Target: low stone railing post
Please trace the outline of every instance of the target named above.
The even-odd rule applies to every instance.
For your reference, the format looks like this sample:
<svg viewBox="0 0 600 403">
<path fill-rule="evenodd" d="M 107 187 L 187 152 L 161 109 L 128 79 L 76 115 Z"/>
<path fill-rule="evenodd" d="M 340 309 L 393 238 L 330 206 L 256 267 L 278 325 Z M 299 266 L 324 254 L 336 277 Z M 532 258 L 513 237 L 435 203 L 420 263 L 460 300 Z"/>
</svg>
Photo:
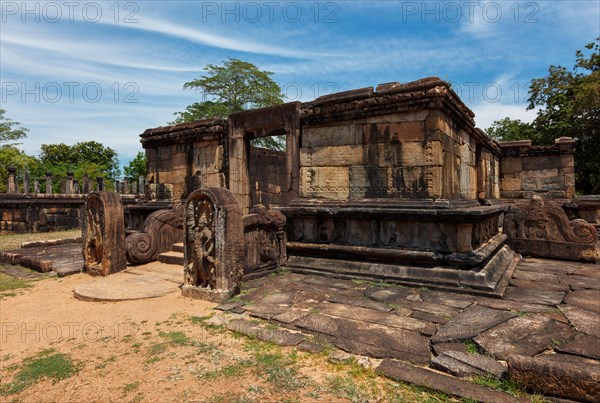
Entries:
<svg viewBox="0 0 600 403">
<path fill-rule="evenodd" d="M 52 173 L 50 172 L 46 172 L 46 187 L 45 192 L 47 195 L 51 195 L 52 193 Z"/>
<path fill-rule="evenodd" d="M 11 193 L 16 193 L 16 187 L 15 178 L 16 168 L 11 166 L 9 167 L 8 168 L 8 173 L 7 188 L 6 193 L 13 194 Z"/>
<path fill-rule="evenodd" d="M 138 193 L 141 194 L 145 194 L 145 177 L 142 175 L 140 175 L 138 179 Z"/>
<path fill-rule="evenodd" d="M 98 187 L 97 191 L 104 191 L 104 178 L 102 177 L 98 177 L 96 178 Z"/>
<path fill-rule="evenodd" d="M 34 191 L 33 189 L 34 194 L 39 194 L 41 193 L 40 188 L 40 180 L 36 178 L 35 180 L 34 178 Z"/>
<path fill-rule="evenodd" d="M 73 179 L 73 194 L 80 194 L 80 187 L 79 180 L 77 179 Z"/>
<path fill-rule="evenodd" d="M 69 195 L 73 193 L 73 181 L 74 173 L 70 171 L 67 172 L 67 177 L 65 185 L 65 194 L 67 194 Z"/>
<path fill-rule="evenodd" d="M 23 174 L 23 188 L 22 193 L 24 194 L 28 194 L 30 189 L 30 174 L 28 170 L 25 170 Z"/>
<path fill-rule="evenodd" d="M 90 186 L 88 175 L 86 174 L 83 175 L 82 184 L 82 192 L 83 194 L 87 194 L 90 193 L 89 184 Z"/>
</svg>

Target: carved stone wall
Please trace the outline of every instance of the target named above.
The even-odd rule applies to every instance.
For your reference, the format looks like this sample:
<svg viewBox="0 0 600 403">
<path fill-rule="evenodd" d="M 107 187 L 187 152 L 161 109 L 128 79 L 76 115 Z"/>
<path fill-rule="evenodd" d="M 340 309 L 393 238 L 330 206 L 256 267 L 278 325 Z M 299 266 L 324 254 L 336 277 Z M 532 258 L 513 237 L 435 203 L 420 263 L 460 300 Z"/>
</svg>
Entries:
<svg viewBox="0 0 600 403">
<path fill-rule="evenodd" d="M 140 136 L 142 145 L 146 151 L 148 167 L 149 199 L 183 200 L 193 191 L 202 187 L 227 187 L 227 143 L 226 139 L 227 121 L 216 118 L 199 121 L 149 129 Z"/>
<path fill-rule="evenodd" d="M 302 133 L 300 153 L 300 196 L 306 198 L 319 198 L 337 200 L 354 200 L 368 198 L 476 200 L 498 197 L 498 147 L 474 126 L 472 113 L 445 82 L 433 77 L 406 84 L 392 83 L 378 85 L 376 90 L 365 88 L 322 97 L 303 106 Z"/>
<path fill-rule="evenodd" d="M 501 198 L 529 198 L 534 195 L 539 195 L 546 199 L 572 199 L 575 195 L 574 151 L 575 143 L 573 139 L 566 137 L 562 137 L 555 140 L 555 146 L 532 146 L 530 140 L 507 142 L 501 142 L 502 155 L 500 170 Z"/>
<path fill-rule="evenodd" d="M 544 200 L 537 195 L 527 202 L 517 203 L 512 205 L 504 220 L 504 231 L 507 235 L 509 245 L 519 253 L 536 257 L 586 261 L 594 262 L 600 260 L 596 245 L 597 239 L 595 227 L 582 219 L 569 220 L 564 210 L 556 203 Z"/>
<path fill-rule="evenodd" d="M 287 240 L 285 228 L 286 226 L 286 218 L 281 212 L 274 210 L 269 210 L 263 205 L 257 205 L 250 212 L 250 214 L 243 216 L 244 228 L 244 241 L 245 245 L 244 262 L 244 274 L 246 278 L 257 276 L 276 270 L 285 265 L 286 261 L 286 250 Z"/>
<path fill-rule="evenodd" d="M 241 211 L 232 193 L 223 188 L 207 188 L 194 191 L 187 199 L 185 205 L 184 228 L 184 283 L 182 287 L 182 292 L 184 296 L 217 302 L 224 301 L 240 291 L 240 284 L 243 274 L 244 245 L 243 226 Z"/>
<path fill-rule="evenodd" d="M 146 219 L 140 232 L 136 232 L 129 235 L 125 240 L 125 246 L 127 259 L 128 263 L 137 264 L 145 263 L 157 260 L 160 253 L 170 251 L 173 244 L 180 242 L 183 238 L 183 207 L 180 201 L 173 208 L 160 210 L 151 213 Z"/>
<path fill-rule="evenodd" d="M 125 253 L 125 233 L 122 202 L 119 194 L 112 192 L 93 192 L 86 197 L 85 210 L 83 216 L 82 228 L 83 242 L 84 271 L 92 275 L 106 276 L 125 269 L 127 265 Z"/>
</svg>

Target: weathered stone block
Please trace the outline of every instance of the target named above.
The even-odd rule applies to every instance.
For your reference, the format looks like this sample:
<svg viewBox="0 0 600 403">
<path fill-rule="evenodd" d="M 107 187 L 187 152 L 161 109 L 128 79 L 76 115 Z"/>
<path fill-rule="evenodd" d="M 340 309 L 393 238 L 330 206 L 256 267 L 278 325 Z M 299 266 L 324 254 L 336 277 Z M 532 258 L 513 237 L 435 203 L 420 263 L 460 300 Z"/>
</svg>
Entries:
<svg viewBox="0 0 600 403">
<path fill-rule="evenodd" d="M 500 162 L 500 171 L 501 175 L 520 173 L 523 169 L 522 164 L 522 159 L 515 157 L 503 157 Z"/>
<path fill-rule="evenodd" d="M 425 173 L 425 167 L 401 167 L 399 168 L 392 168 L 393 182 L 393 186 L 397 191 L 400 197 L 428 197 L 428 185 Z M 433 180 L 434 175 L 430 176 Z"/>
<path fill-rule="evenodd" d="M 222 302 L 240 291 L 240 284 L 243 273 L 244 242 L 243 223 L 241 211 L 233 194 L 224 188 L 207 188 L 195 191 L 186 199 L 185 212 L 184 245 L 185 249 L 184 270 L 184 284 L 182 288 L 182 295 L 194 298 L 204 299 L 214 302 Z"/>
<path fill-rule="evenodd" d="M 388 181 L 387 174 L 387 168 L 380 168 L 374 165 L 360 165 L 356 166 L 351 166 L 349 170 L 349 199 L 364 198 L 383 198 L 388 196 L 388 189 L 387 185 Z"/>
<path fill-rule="evenodd" d="M 125 269 L 126 265 L 124 215 L 120 196 L 113 192 L 93 192 L 86 197 L 86 202 L 82 225 L 83 243 L 84 271 L 92 275 L 98 275 L 105 276 Z"/>
<path fill-rule="evenodd" d="M 440 141 L 429 141 L 425 146 L 425 165 L 432 165 L 439 166 L 443 165 L 443 143 Z"/>
<path fill-rule="evenodd" d="M 522 182 L 521 179 L 517 178 L 512 178 L 506 177 L 500 179 L 500 188 L 504 191 L 517 191 L 521 190 L 522 186 Z"/>
<path fill-rule="evenodd" d="M 342 126 L 336 126 L 312 128 L 307 128 L 303 129 L 302 138 L 302 147 L 320 147 L 345 145 L 362 144 L 362 140 L 363 130 L 362 125 L 346 125 Z"/>
<path fill-rule="evenodd" d="M 348 199 L 349 193 L 349 167 L 302 167 L 300 170 L 300 189 L 301 197 L 318 198 L 324 198 L 342 200 Z"/>
<path fill-rule="evenodd" d="M 412 122 L 390 123 L 387 127 L 380 125 L 381 129 L 387 129 L 389 132 L 389 141 L 394 142 L 422 142 L 425 138 L 425 126 L 423 121 L 416 121 Z"/>
<path fill-rule="evenodd" d="M 423 144 L 419 142 L 405 142 L 401 144 L 401 165 L 404 167 L 409 167 L 422 166 L 426 165 L 425 150 Z"/>
<path fill-rule="evenodd" d="M 361 164 L 363 161 L 363 145 L 347 145 L 345 146 L 317 147 L 300 149 L 300 165 L 304 167 L 325 166 L 345 166 Z"/>
<path fill-rule="evenodd" d="M 559 170 L 557 169 L 541 169 L 537 170 L 523 170 L 520 175 L 520 177 L 524 179 L 529 178 L 550 178 L 559 176 Z"/>
</svg>

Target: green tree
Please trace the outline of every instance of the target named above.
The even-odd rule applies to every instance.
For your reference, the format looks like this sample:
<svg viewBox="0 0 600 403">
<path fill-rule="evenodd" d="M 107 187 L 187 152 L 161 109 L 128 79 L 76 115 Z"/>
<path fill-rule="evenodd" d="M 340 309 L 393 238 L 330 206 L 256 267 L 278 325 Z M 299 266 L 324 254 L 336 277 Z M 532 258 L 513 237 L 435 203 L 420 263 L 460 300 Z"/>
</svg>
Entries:
<svg viewBox="0 0 600 403">
<path fill-rule="evenodd" d="M 127 164 L 124 168 L 124 175 L 129 178 L 136 180 L 141 176 L 145 176 L 147 172 L 147 163 L 146 156 L 144 152 L 141 151 L 137 153 L 136 157 Z"/>
<path fill-rule="evenodd" d="M 600 194 L 600 37 L 594 41 L 585 46 L 585 50 L 576 50 L 576 62 L 572 70 L 562 66 L 551 65 L 545 77 L 533 79 L 529 86 L 528 110 L 539 108 L 536 118 L 531 125 L 517 125 L 514 120 L 504 119 L 495 122 L 489 130 L 492 135 L 509 134 L 516 138 L 530 138 L 535 145 L 553 144 L 555 139 L 562 136 L 568 136 L 578 140 L 575 155 L 576 183 L 577 190 L 585 194 Z"/>
<path fill-rule="evenodd" d="M 41 149 L 40 160 L 42 165 L 41 169 L 52 173 L 57 177 L 64 177 L 67 171 L 74 171 L 79 180 L 84 172 L 90 175 L 103 176 L 112 181 L 120 175 L 119 161 L 116 152 L 112 149 L 94 141 L 82 142 L 70 146 L 63 143 L 57 144 L 42 144 Z"/>
<path fill-rule="evenodd" d="M 184 89 L 190 89 L 199 91 L 205 95 L 214 97 L 214 99 L 192 104 L 185 111 L 175 113 L 176 117 L 173 123 L 191 122 L 195 120 L 213 117 L 225 118 L 230 114 L 246 110 L 265 107 L 283 103 L 283 97 L 280 86 L 271 77 L 273 73 L 268 71 L 263 71 L 251 63 L 245 62 L 234 58 L 230 58 L 220 66 L 209 64 L 203 69 L 208 73 L 200 78 L 184 83 Z M 259 147 L 263 147 L 281 150 L 285 148 L 285 139 L 281 136 L 273 136 L 253 140 L 252 145 Z"/>
<path fill-rule="evenodd" d="M 20 123 L 12 120 L 3 115 L 7 112 L 3 109 L 0 109 L 0 143 L 7 143 L 11 145 L 15 145 L 13 142 L 21 139 L 26 137 L 28 129 L 21 127 L 19 127 Z"/>
<path fill-rule="evenodd" d="M 531 123 L 522 122 L 520 119 L 512 119 L 508 117 L 493 122 L 490 128 L 487 129 L 487 134 L 496 140 L 501 141 L 511 141 L 531 139 L 535 138 L 535 131 Z"/>
<path fill-rule="evenodd" d="M 18 183 L 22 181 L 24 171 L 26 170 L 30 172 L 30 183 L 32 184 L 38 169 L 37 169 L 40 163 L 36 158 L 29 155 L 12 145 L 0 146 L 0 193 L 6 192 L 8 172 L 8 167 L 11 166 L 17 168 L 16 177 Z"/>
</svg>

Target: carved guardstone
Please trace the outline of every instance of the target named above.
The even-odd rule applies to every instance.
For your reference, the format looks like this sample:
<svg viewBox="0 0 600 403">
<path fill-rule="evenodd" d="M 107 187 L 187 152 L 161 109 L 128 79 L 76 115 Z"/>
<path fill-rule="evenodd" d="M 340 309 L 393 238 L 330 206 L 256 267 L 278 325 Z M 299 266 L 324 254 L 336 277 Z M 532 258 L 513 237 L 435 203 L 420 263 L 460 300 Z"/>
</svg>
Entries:
<svg viewBox="0 0 600 403">
<path fill-rule="evenodd" d="M 221 302 L 228 299 L 239 292 L 243 271 L 244 245 L 243 224 L 241 210 L 232 193 L 223 188 L 205 188 L 193 192 L 186 200 L 184 218 L 184 283 L 182 287 L 182 295 L 214 302 Z"/>
<path fill-rule="evenodd" d="M 113 192 L 94 192 L 87 196 L 82 222 L 83 244 L 84 270 L 87 274 L 105 276 L 126 269 L 125 244 L 124 214 L 120 196 Z"/>
<path fill-rule="evenodd" d="M 593 226 L 582 219 L 576 219 L 569 221 L 565 212 L 557 203 L 545 201 L 539 196 L 533 196 L 529 203 L 517 204 L 511 207 L 505 218 L 504 231 L 508 235 L 507 243 L 519 253 L 536 257 L 595 262 L 600 259 L 596 244 L 597 239 L 596 230 Z"/>
</svg>

